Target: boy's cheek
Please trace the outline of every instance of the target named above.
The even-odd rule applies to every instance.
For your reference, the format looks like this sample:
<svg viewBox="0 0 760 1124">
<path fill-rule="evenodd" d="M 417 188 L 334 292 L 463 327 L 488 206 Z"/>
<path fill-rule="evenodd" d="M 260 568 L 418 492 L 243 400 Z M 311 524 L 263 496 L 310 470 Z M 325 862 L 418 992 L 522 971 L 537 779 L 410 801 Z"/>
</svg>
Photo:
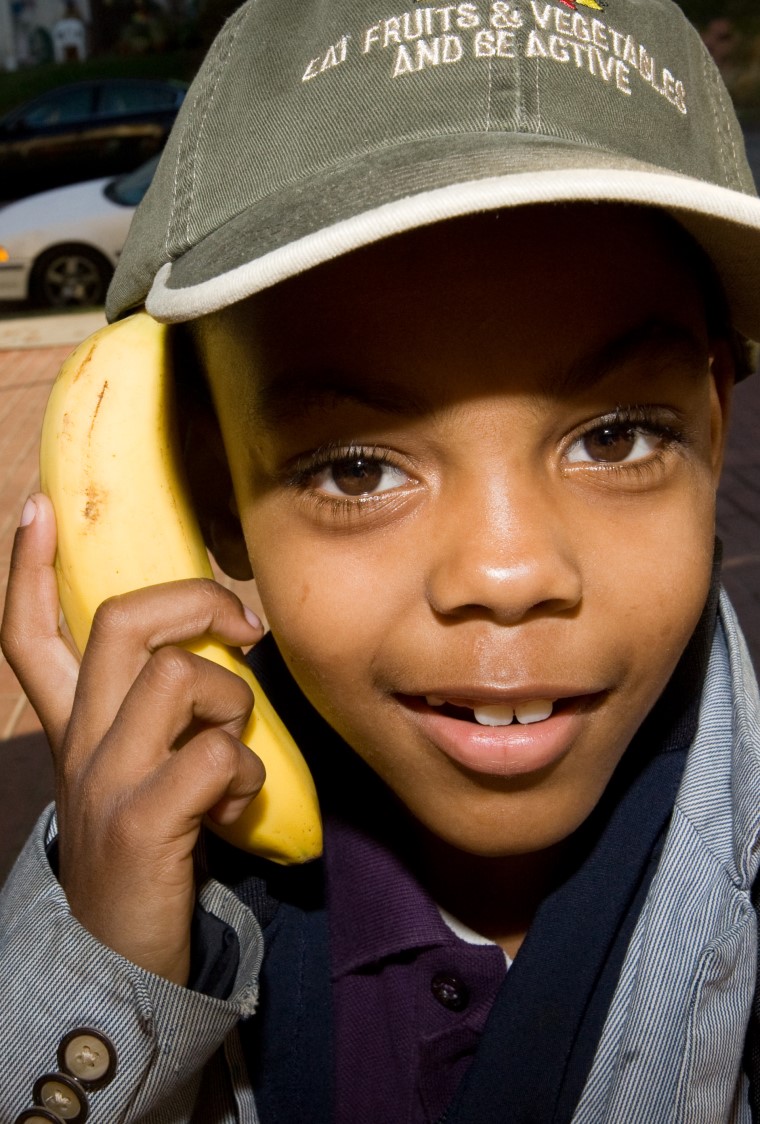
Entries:
<svg viewBox="0 0 760 1124">
<path fill-rule="evenodd" d="M 635 731 L 662 692 L 698 620 L 709 588 L 713 540 L 707 492 L 699 503 L 673 505 L 666 518 L 605 520 L 596 536 L 586 536 L 583 602 L 572 620 L 553 619 L 550 614 L 530 627 L 504 628 L 485 623 L 478 633 L 437 621 L 426 602 L 418 568 L 413 574 L 352 559 L 347 545 L 342 552 L 297 551 L 295 541 L 260 562 L 259 587 L 270 624 L 292 674 L 315 707 L 397 794 L 416 819 L 457 847 L 483 853 L 516 853 L 548 847 L 569 835 L 592 811 Z M 498 653 L 491 662 L 516 667 L 610 685 L 609 700 L 552 777 L 513 792 L 494 792 L 465 780 L 450 763 L 423 749 L 383 691 L 384 681 L 425 682 L 426 667 L 457 666 L 464 676 L 481 659 L 484 646 Z"/>
</svg>

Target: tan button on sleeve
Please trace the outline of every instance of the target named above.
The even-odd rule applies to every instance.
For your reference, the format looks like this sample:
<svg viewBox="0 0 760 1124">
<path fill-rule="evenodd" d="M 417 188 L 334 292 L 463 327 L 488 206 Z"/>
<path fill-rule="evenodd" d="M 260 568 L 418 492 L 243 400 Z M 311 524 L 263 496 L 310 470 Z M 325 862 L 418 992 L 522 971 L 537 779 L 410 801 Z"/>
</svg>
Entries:
<svg viewBox="0 0 760 1124">
<path fill-rule="evenodd" d="M 42 1075 L 35 1084 L 33 1093 L 35 1102 L 45 1108 L 63 1121 L 79 1124 L 87 1118 L 89 1105 L 83 1091 L 73 1079 L 61 1073 Z"/>
<path fill-rule="evenodd" d="M 70 1094 L 77 1090 L 78 1105 L 86 1104 L 86 1124 L 132 1124 L 161 1115 L 164 1105 L 176 1124 L 217 1118 L 217 1097 L 212 1111 L 205 1113 L 204 1069 L 209 1059 L 215 1057 L 242 1018 L 255 1010 L 263 945 L 262 933 L 249 909 L 227 888 L 211 881 L 199 888 L 199 904 L 235 929 L 240 947 L 240 962 L 232 996 L 224 1001 L 181 987 L 143 970 L 103 945 L 77 923 L 47 858 L 46 841 L 55 829 L 49 808 L 40 820 L 0 892 L 0 977 L 4 1017 L 0 1022 L 0 1124 L 55 1124 L 83 1121 Z M 241 1119 L 255 1118 L 253 1091 L 242 1077 L 232 1092 L 225 1086 L 221 1119 L 232 1122 L 238 1109 L 233 1097 L 243 1106 Z M 115 1062 L 110 1076 L 104 1045 Z"/>
<path fill-rule="evenodd" d="M 62 1071 L 81 1082 L 85 1089 L 101 1088 L 113 1078 L 116 1068 L 116 1055 L 114 1047 L 104 1035 L 89 1028 L 80 1028 L 71 1032 L 61 1041 L 58 1052 L 58 1063 Z"/>
</svg>

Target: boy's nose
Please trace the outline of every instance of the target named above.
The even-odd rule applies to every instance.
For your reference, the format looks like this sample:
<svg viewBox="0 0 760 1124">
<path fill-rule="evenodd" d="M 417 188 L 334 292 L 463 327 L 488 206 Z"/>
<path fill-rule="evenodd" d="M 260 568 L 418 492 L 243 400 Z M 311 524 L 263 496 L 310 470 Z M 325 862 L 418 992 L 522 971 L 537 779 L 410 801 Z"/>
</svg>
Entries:
<svg viewBox="0 0 760 1124">
<path fill-rule="evenodd" d="M 462 519 L 442 519 L 429 539 L 427 594 L 430 606 L 441 615 L 460 617 L 487 615 L 502 623 L 517 623 L 530 616 L 567 612 L 579 605 L 582 594 L 581 564 L 568 523 L 568 514 L 558 510 L 562 497 L 543 497 L 537 489 L 524 488 L 517 492 L 503 485 L 470 497 L 453 508 L 464 513 Z"/>
</svg>

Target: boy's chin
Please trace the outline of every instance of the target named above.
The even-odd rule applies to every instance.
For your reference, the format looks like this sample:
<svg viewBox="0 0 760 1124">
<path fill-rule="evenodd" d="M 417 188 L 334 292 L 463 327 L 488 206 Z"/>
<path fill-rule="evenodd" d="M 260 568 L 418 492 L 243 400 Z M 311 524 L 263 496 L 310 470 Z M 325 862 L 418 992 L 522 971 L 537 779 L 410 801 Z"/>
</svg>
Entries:
<svg viewBox="0 0 760 1124">
<path fill-rule="evenodd" d="M 446 846 L 474 859 L 481 859 L 485 861 L 495 861 L 541 854 L 547 851 L 558 848 L 573 834 L 574 829 L 563 835 L 551 832 L 532 834 L 528 837 L 521 835 L 517 837 L 476 839 L 470 837 L 438 835 L 436 840 Z"/>
<path fill-rule="evenodd" d="M 422 832 L 430 842 L 475 858 L 496 860 L 541 853 L 560 846 L 576 831 L 592 812 L 596 801 L 586 801 L 559 809 L 553 800 L 549 807 L 518 809 L 510 806 L 511 801 L 507 799 L 501 808 L 490 806 L 488 815 L 469 816 L 461 811 L 456 816 L 438 817 L 426 815 L 423 821 L 412 814 Z"/>
</svg>

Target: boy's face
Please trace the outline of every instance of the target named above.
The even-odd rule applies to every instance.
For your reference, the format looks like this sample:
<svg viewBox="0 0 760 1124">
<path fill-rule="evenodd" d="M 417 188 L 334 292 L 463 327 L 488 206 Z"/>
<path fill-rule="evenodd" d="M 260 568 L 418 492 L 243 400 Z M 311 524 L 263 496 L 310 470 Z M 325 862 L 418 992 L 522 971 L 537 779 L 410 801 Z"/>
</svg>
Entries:
<svg viewBox="0 0 760 1124">
<path fill-rule="evenodd" d="M 268 621 L 292 673 L 310 700 L 432 833 L 471 853 L 496 856 L 540 850 L 566 837 L 590 814 L 636 729 L 665 686 L 703 609 L 711 572 L 714 508 L 730 370 L 726 346 L 708 339 L 703 298 L 666 227 L 639 212 L 600 207 L 529 210 L 430 228 L 345 257 L 207 319 L 199 335 L 229 457 L 247 547 Z M 533 723 L 504 725 L 513 711 Z"/>
</svg>

